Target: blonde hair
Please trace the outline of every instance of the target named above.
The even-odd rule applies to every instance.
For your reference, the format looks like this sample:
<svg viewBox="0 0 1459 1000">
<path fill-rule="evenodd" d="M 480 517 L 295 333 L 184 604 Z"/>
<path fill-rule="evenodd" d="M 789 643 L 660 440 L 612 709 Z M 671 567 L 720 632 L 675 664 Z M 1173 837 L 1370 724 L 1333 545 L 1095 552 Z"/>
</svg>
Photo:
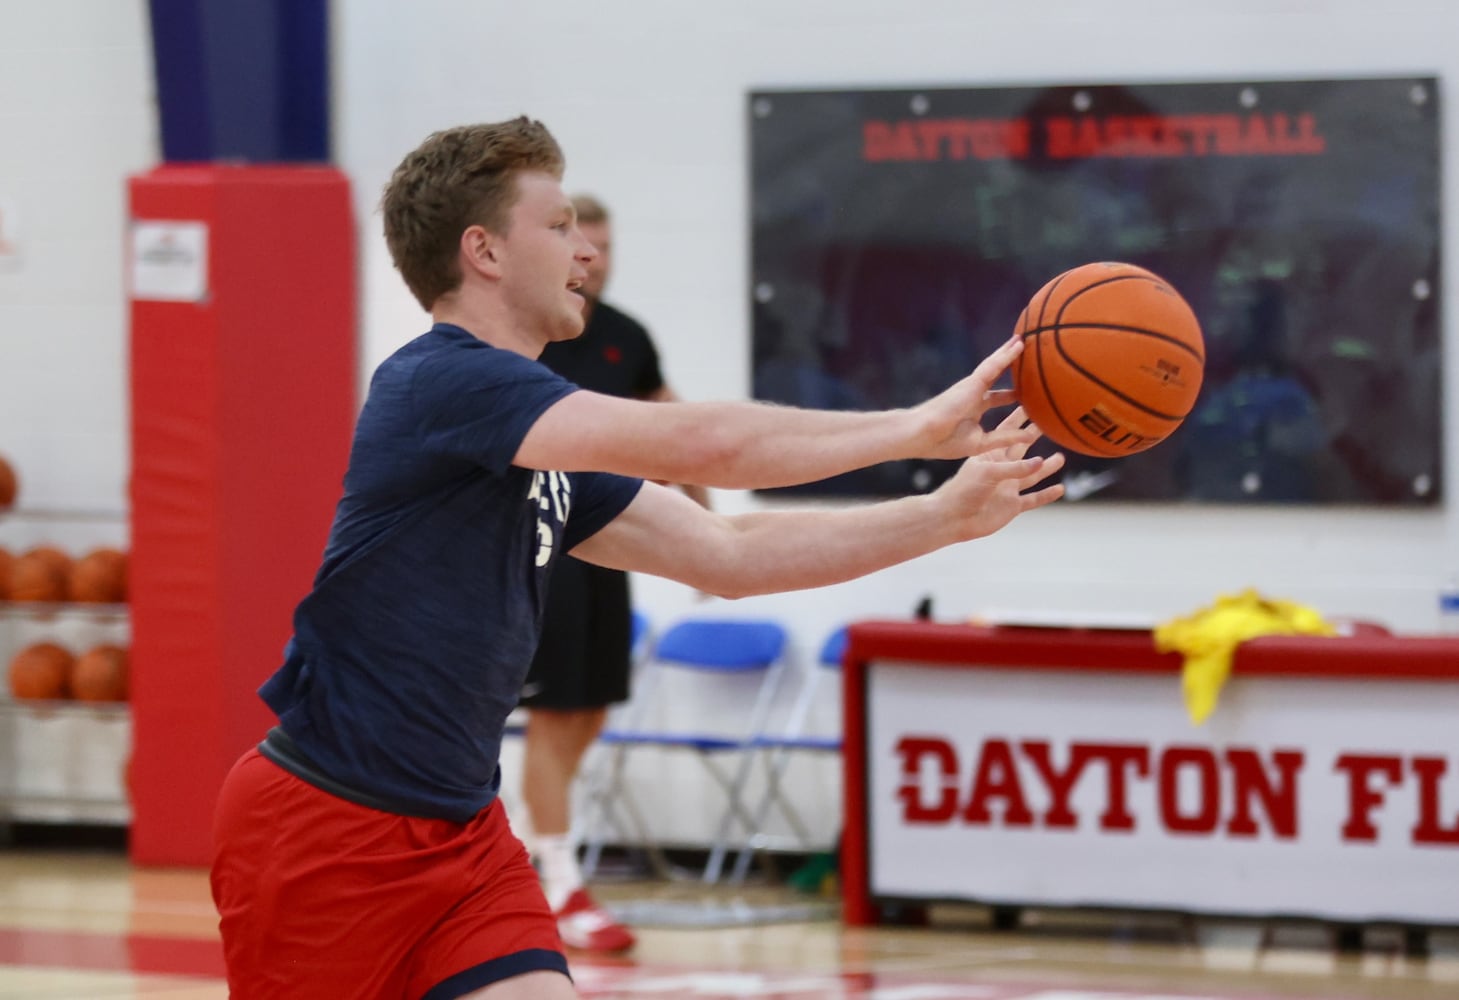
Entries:
<svg viewBox="0 0 1459 1000">
<path fill-rule="evenodd" d="M 402 160 L 384 189 L 381 204 L 386 242 L 394 263 L 413 296 L 428 311 L 439 297 L 459 288 L 462 277 L 456 258 L 461 232 L 474 224 L 504 235 L 510 223 L 510 211 L 517 198 L 516 176 L 523 171 L 540 171 L 561 179 L 565 163 L 560 147 L 544 125 L 524 116 L 503 122 L 462 126 L 434 133 Z"/>
</svg>

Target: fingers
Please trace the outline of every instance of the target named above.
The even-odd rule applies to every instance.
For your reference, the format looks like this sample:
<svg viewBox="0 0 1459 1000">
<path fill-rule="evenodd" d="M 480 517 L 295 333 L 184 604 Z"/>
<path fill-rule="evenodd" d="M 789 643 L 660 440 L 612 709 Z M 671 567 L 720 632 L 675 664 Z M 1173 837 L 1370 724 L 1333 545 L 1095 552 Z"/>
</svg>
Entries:
<svg viewBox="0 0 1459 1000">
<path fill-rule="evenodd" d="M 1025 409 L 1020 405 L 1002 419 L 994 430 L 987 434 L 987 446 L 984 452 L 992 452 L 1001 447 L 1004 451 L 1003 458 L 1014 459 L 1022 459 L 1032 445 L 1043 435 L 1041 429 L 1030 420 Z"/>
<path fill-rule="evenodd" d="M 1021 429 L 1031 422 L 1023 406 L 1018 406 L 1001 420 L 997 426 L 996 430 L 1013 429 Z"/>
<path fill-rule="evenodd" d="M 1060 452 L 1047 457 L 1011 458 L 983 463 L 985 473 L 993 480 L 1015 481 L 1020 492 L 1035 487 L 1063 469 L 1066 457 Z"/>
<path fill-rule="evenodd" d="M 1023 349 L 1023 339 L 1015 335 L 996 349 L 975 367 L 973 377 L 977 378 L 986 386 L 991 386 L 1008 367 Z"/>
<path fill-rule="evenodd" d="M 1065 463 L 1065 457 L 1061 452 L 1048 456 L 1023 459 L 1019 464 L 1025 467 L 1024 471 L 1018 480 L 1020 489 L 1026 489 L 1037 485 L 1062 470 Z"/>
<path fill-rule="evenodd" d="M 1034 488 L 1062 469 L 1066 460 L 1062 453 L 1055 453 L 1044 460 L 1040 467 L 1023 478 L 1019 483 L 1021 512 L 1026 512 L 1052 503 L 1064 497 L 1064 487 L 1062 483 L 1055 483 L 1038 489 Z"/>
<path fill-rule="evenodd" d="M 1031 424 L 1021 427 L 1005 426 L 1001 423 L 993 431 L 985 433 L 977 449 L 982 454 L 1012 459 L 1022 458 L 1032 444 L 1042 435 L 1036 425 Z"/>
<path fill-rule="evenodd" d="M 1065 462 L 1065 457 L 1063 453 L 1055 453 L 1042 459 L 1041 465 L 1020 480 L 1020 490 L 1028 489 L 1037 485 L 1063 469 Z"/>
<path fill-rule="evenodd" d="M 1024 430 L 1019 432 L 1021 436 L 1012 443 L 1003 448 L 1000 457 L 1006 460 L 1014 461 L 1022 459 L 1026 456 L 1029 449 L 1037 439 L 1037 431 Z"/>
<path fill-rule="evenodd" d="M 1017 401 L 1015 392 L 1010 389 L 992 389 L 993 385 L 1023 348 L 1021 337 L 1006 342 L 989 355 L 967 376 L 929 402 L 951 407 L 960 419 L 978 422 L 985 413 L 992 409 L 1010 405 Z"/>
<path fill-rule="evenodd" d="M 1055 502 L 1064 496 L 1065 491 L 1062 483 L 1055 483 L 1039 489 L 1020 493 L 1021 506 L 1023 513 Z"/>
<path fill-rule="evenodd" d="M 985 482 L 994 483 L 1009 481 L 1018 484 L 1020 490 L 1043 479 L 1046 475 L 1042 470 L 1046 460 L 1040 457 L 987 460 L 975 466 L 977 475 L 982 476 Z"/>
<path fill-rule="evenodd" d="M 1021 513 L 1052 504 L 1064 496 L 1064 488 L 1062 483 L 1050 485 L 1041 489 L 1020 494 Z"/>
</svg>

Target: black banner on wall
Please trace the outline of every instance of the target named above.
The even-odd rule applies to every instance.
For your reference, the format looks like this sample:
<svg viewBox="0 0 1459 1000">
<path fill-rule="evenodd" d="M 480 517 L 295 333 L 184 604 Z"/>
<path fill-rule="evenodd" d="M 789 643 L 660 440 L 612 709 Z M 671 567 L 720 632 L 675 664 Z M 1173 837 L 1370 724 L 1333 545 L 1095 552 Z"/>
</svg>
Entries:
<svg viewBox="0 0 1459 1000">
<path fill-rule="evenodd" d="M 1433 78 L 1392 79 L 818 92 L 770 91 L 751 93 L 753 366 L 755 397 L 802 406 L 860 409 L 908 406 L 948 386 L 1009 335 L 1022 306 L 1055 273 L 1094 260 L 1125 260 L 1161 274 L 1190 301 L 1204 327 L 1208 357 L 1205 384 L 1195 410 L 1176 434 L 1148 452 L 1113 461 L 1072 456 L 1066 479 L 1073 495 L 1113 499 L 1433 505 L 1441 496 L 1438 86 Z M 816 494 L 893 495 L 932 489 L 951 473 L 952 463 L 896 462 L 790 491 Z"/>
</svg>

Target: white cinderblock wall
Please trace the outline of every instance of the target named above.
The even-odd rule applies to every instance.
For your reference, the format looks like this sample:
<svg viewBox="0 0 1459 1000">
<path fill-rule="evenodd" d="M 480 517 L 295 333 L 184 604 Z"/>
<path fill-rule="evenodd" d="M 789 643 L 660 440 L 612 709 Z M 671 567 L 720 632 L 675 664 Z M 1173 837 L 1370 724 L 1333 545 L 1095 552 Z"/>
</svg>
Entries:
<svg viewBox="0 0 1459 1000">
<path fill-rule="evenodd" d="M 1444 0 L 1230 0 L 1218 5 L 1199 0 L 1034 0 L 1012 5 L 981 0 L 746 0 L 522 3 L 419 0 L 406 11 L 392 0 L 348 0 L 334 4 L 335 154 L 356 185 L 361 234 L 363 386 L 371 366 L 427 323 L 388 264 L 374 208 L 381 186 L 398 159 L 434 128 L 527 113 L 548 123 L 568 151 L 568 187 L 599 192 L 618 215 L 618 269 L 610 295 L 655 331 L 672 384 L 690 399 L 743 398 L 749 383 L 746 91 L 766 87 L 936 86 L 1428 74 L 1459 79 L 1459 6 Z M 0 272 L 0 450 L 22 467 L 26 505 L 119 508 L 126 502 L 126 321 L 121 260 L 126 176 L 158 160 L 144 0 L 0 0 L 0 210 L 19 217 L 20 267 Z M 996 537 L 824 591 L 703 605 L 678 584 L 637 579 L 637 601 L 659 624 L 689 612 L 775 615 L 792 624 L 803 658 L 841 620 L 903 615 L 926 593 L 935 596 L 938 617 L 951 620 L 998 609 L 1116 613 L 1159 618 L 1194 609 L 1221 592 L 1248 586 L 1416 632 L 1434 626 L 1434 592 L 1443 575 L 1459 569 L 1459 446 L 1450 435 L 1446 511 L 1302 510 L 1151 505 L 1071 506 L 1038 513 Z M 1458 343 L 1456 253 L 1445 259 L 1445 326 L 1451 348 Z M 85 546 L 106 529 L 69 522 L 45 528 Z M 35 528 L 0 521 L 0 545 L 24 545 Z M 719 493 L 716 504 L 728 512 L 765 507 L 753 496 Z M 1459 161 L 1449 137 L 1443 186 L 1454 192 Z M 691 778 L 665 775 L 665 794 L 694 794 Z M 834 828 L 834 789 L 810 790 L 808 799 L 824 796 L 826 829 Z M 1455 137 L 1453 93 L 1444 93 L 1443 135 Z M 1446 356 L 1446 385 L 1459 380 L 1459 349 Z M 1459 428 L 1459 393 L 1445 403 L 1447 426 Z M 1459 245 L 1452 215 L 1444 222 L 1450 251 Z"/>
</svg>

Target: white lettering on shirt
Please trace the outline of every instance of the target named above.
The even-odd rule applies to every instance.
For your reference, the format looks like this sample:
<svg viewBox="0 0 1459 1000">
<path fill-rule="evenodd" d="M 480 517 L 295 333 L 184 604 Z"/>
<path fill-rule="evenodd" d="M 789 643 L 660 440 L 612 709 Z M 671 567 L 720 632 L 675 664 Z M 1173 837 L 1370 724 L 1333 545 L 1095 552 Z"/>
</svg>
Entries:
<svg viewBox="0 0 1459 1000">
<path fill-rule="evenodd" d="M 528 502 L 536 501 L 538 509 L 537 531 L 539 544 L 535 564 L 539 568 L 547 565 L 551 559 L 558 534 L 567 521 L 571 505 L 571 481 L 567 474 L 554 471 L 535 471 L 527 497 Z"/>
</svg>

